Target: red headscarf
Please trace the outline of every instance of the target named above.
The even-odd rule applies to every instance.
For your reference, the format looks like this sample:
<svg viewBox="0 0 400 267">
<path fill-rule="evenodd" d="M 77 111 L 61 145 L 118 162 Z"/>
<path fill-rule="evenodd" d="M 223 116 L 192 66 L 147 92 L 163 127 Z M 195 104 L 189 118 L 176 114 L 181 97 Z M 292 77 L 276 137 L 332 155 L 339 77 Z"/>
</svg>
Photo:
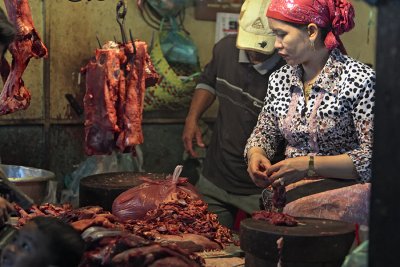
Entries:
<svg viewBox="0 0 400 267">
<path fill-rule="evenodd" d="M 272 0 L 266 13 L 267 17 L 298 24 L 305 24 L 314 23 L 319 27 L 328 29 L 329 31 L 324 41 L 325 46 L 330 50 L 331 50 L 337 47 L 346 55 L 346 51 L 339 37 L 341 34 L 350 30 L 354 27 L 354 9 L 352 5 L 345 0 Z"/>
</svg>

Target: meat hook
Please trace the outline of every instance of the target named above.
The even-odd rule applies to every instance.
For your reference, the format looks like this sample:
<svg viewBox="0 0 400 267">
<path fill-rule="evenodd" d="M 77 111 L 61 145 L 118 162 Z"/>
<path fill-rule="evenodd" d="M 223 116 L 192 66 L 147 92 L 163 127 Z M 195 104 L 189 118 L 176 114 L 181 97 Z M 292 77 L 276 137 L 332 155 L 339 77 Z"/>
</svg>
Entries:
<svg viewBox="0 0 400 267">
<path fill-rule="evenodd" d="M 152 53 L 151 52 L 154 46 L 154 30 L 152 33 L 150 44 L 148 51 L 148 53 Z"/>
<path fill-rule="evenodd" d="M 132 43 L 133 47 L 133 54 L 136 55 L 136 47 L 132 33 L 131 29 L 129 29 L 130 39 Z"/>
<path fill-rule="evenodd" d="M 125 23 L 125 18 L 127 11 L 127 6 L 124 0 L 119 0 L 116 7 L 116 18 L 117 22 L 119 25 L 121 33 L 123 45 L 127 43 L 127 39 L 126 35 L 124 21 Z"/>
<path fill-rule="evenodd" d="M 102 46 L 98 36 L 96 34 L 96 38 L 99 46 L 99 49 L 102 49 Z"/>
</svg>

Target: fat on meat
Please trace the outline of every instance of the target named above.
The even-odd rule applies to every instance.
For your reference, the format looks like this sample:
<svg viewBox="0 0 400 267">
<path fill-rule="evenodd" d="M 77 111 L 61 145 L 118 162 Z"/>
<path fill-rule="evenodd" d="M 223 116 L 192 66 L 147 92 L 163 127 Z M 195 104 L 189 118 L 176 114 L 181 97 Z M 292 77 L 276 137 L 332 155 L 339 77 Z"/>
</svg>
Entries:
<svg viewBox="0 0 400 267">
<path fill-rule="evenodd" d="M 47 56 L 48 52 L 46 47 L 43 43 L 38 33 L 34 27 L 30 8 L 28 0 L 4 0 L 9 19 L 13 24 L 17 31 L 16 39 L 8 46 L 12 56 L 11 68 L 8 63 L 3 61 L 1 73 L 4 82 L 5 79 L 3 90 L 0 95 L 0 115 L 12 113 L 16 111 L 25 109 L 29 106 L 31 98 L 29 90 L 25 87 L 22 76 L 31 58 L 39 58 Z"/>
</svg>

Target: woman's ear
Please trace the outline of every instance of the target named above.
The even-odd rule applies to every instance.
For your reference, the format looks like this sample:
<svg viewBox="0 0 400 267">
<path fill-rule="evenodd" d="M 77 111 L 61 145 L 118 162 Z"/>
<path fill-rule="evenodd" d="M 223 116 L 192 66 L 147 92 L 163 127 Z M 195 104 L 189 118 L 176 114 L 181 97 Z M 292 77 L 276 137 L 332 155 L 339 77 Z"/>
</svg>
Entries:
<svg viewBox="0 0 400 267">
<path fill-rule="evenodd" d="M 319 34 L 319 27 L 314 23 L 310 23 L 309 25 L 308 23 L 307 29 L 310 40 L 310 41 L 315 42 L 316 39 Z"/>
</svg>

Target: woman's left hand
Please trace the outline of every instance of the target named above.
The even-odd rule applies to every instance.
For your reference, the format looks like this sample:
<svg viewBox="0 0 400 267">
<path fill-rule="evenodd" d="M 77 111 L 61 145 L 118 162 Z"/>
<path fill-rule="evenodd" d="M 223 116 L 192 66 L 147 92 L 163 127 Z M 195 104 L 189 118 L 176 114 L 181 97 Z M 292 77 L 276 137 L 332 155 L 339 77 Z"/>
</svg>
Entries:
<svg viewBox="0 0 400 267">
<path fill-rule="evenodd" d="M 281 185 L 285 185 L 285 186 L 298 181 L 302 179 L 306 176 L 308 169 L 309 162 L 309 158 L 305 156 L 301 156 L 303 157 L 289 158 L 281 161 L 273 165 L 269 168 L 267 173 L 269 181 L 271 182 L 274 187 Z"/>
</svg>

